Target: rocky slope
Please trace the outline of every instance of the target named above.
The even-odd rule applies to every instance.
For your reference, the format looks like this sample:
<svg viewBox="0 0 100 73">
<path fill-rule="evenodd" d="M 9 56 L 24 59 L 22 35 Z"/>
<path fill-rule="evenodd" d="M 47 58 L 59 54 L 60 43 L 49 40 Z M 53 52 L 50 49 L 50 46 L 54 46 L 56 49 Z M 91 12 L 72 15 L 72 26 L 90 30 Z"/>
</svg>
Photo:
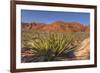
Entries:
<svg viewBox="0 0 100 73">
<path fill-rule="evenodd" d="M 65 22 L 61 21 L 57 21 L 50 24 L 38 23 L 22 23 L 22 28 L 31 29 L 40 30 L 44 31 L 48 31 L 61 32 L 89 32 L 90 30 L 89 26 L 86 26 L 76 22 Z"/>
</svg>

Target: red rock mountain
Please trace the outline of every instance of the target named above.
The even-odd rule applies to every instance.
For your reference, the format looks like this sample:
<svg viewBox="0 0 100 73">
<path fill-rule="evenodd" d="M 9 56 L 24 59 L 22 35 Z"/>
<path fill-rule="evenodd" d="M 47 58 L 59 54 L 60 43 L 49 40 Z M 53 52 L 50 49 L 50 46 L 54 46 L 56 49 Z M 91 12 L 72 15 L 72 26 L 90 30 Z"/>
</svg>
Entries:
<svg viewBox="0 0 100 73">
<path fill-rule="evenodd" d="M 62 32 L 89 32 L 90 30 L 89 26 L 86 26 L 76 22 L 65 22 L 61 21 L 57 21 L 50 24 L 38 23 L 22 23 L 22 28 L 31 29 L 37 30 L 48 31 Z"/>
</svg>

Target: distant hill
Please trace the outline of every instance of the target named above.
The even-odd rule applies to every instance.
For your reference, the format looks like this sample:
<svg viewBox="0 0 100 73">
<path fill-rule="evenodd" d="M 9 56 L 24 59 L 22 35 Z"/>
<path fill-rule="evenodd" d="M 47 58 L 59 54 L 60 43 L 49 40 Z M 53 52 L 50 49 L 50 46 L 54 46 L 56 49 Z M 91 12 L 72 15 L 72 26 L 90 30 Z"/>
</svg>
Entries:
<svg viewBox="0 0 100 73">
<path fill-rule="evenodd" d="M 30 29 L 39 30 L 46 31 L 50 31 L 53 32 L 51 31 L 58 32 L 90 32 L 90 30 L 89 26 L 83 25 L 77 22 L 65 22 L 61 21 L 57 21 L 50 24 L 40 23 L 22 23 L 22 28 Z"/>
</svg>

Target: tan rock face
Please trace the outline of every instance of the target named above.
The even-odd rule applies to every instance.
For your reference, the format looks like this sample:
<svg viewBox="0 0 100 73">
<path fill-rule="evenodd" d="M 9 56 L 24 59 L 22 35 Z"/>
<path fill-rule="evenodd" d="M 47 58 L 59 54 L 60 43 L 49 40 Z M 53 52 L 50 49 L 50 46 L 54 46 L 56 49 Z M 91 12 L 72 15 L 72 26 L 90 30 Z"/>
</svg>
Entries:
<svg viewBox="0 0 100 73">
<path fill-rule="evenodd" d="M 90 38 L 88 38 L 83 41 L 75 52 L 76 59 L 80 60 L 83 59 L 81 60 L 85 59 L 89 59 L 90 57 Z"/>
</svg>

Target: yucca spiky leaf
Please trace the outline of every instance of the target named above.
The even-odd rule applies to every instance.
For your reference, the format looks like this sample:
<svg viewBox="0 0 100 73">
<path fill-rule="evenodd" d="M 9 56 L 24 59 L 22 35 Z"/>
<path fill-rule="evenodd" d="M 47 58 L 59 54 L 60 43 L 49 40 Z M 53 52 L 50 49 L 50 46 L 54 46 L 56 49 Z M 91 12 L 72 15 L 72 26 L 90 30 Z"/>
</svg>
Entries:
<svg viewBox="0 0 100 73">
<path fill-rule="evenodd" d="M 29 41 L 28 45 L 29 43 L 29 46 L 34 50 L 32 51 L 38 52 L 35 54 L 37 54 L 41 57 L 42 57 L 47 60 L 55 60 L 56 58 L 57 57 L 61 55 L 63 52 L 64 54 L 65 49 L 66 51 L 66 53 L 71 51 L 75 49 L 75 47 L 70 47 L 72 42 L 73 42 L 73 35 L 72 34 L 58 33 L 53 32 L 49 32 L 43 35 L 41 35 L 41 38 L 39 35 L 37 39 Z"/>
</svg>

